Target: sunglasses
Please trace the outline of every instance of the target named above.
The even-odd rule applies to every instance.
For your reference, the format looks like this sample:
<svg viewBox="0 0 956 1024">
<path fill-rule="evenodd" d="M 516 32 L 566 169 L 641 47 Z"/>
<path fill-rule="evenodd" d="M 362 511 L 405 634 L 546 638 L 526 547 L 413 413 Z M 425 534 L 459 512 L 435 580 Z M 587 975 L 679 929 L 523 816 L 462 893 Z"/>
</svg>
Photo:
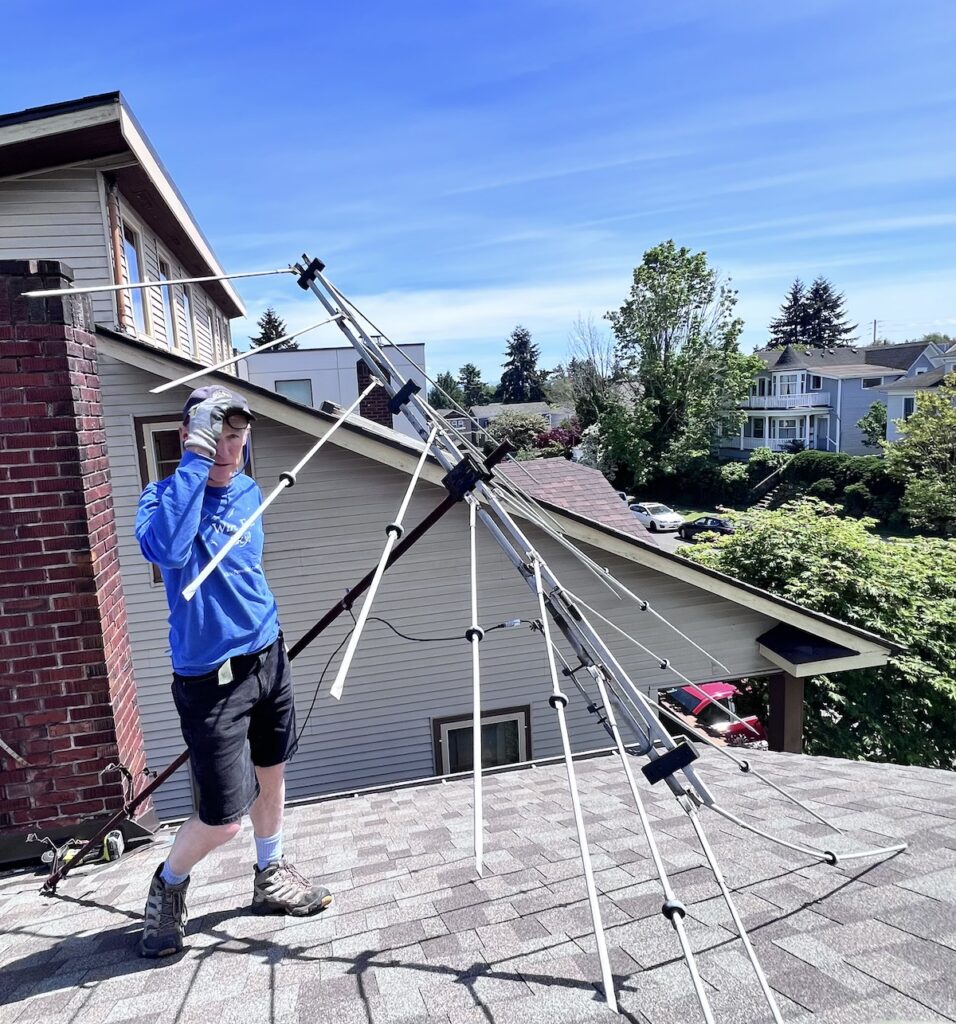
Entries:
<svg viewBox="0 0 956 1024">
<path fill-rule="evenodd" d="M 231 411 L 226 414 L 224 418 L 225 425 L 234 430 L 243 430 L 250 426 L 251 422 L 249 418 L 241 412 L 235 411 Z"/>
</svg>

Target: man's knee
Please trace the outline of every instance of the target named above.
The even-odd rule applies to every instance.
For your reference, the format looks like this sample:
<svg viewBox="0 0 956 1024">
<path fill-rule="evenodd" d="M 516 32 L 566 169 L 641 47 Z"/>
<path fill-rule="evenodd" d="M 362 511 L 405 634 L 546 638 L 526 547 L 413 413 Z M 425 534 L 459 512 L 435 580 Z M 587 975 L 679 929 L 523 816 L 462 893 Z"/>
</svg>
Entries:
<svg viewBox="0 0 956 1024">
<path fill-rule="evenodd" d="M 241 821 L 237 821 L 219 825 L 210 825 L 202 823 L 204 830 L 206 830 L 210 840 L 218 846 L 224 844 L 232 839 L 241 831 L 242 825 Z"/>
</svg>

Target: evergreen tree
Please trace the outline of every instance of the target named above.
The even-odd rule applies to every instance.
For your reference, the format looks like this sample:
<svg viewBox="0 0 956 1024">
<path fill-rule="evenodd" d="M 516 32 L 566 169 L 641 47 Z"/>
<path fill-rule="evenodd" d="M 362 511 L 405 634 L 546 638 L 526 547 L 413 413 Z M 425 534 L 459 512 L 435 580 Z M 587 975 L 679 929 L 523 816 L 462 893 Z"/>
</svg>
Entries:
<svg viewBox="0 0 956 1024">
<path fill-rule="evenodd" d="M 537 366 L 539 349 L 532 341 L 530 331 L 518 324 L 508 339 L 504 369 L 496 396 L 502 403 L 510 404 L 545 400 L 543 385 L 543 375 Z"/>
<path fill-rule="evenodd" d="M 428 403 L 436 408 L 451 408 L 451 400 L 460 405 L 463 404 L 463 394 L 462 389 L 457 380 L 450 371 L 443 371 L 435 377 L 435 386 L 428 391 Z"/>
<path fill-rule="evenodd" d="M 465 407 L 470 407 L 483 404 L 489 400 L 490 387 L 482 381 L 480 371 L 474 364 L 469 362 L 463 365 L 459 372 L 458 382 L 463 396 L 462 403 Z"/>
<path fill-rule="evenodd" d="M 807 332 L 806 343 L 812 347 L 824 349 L 848 345 L 853 339 L 853 333 L 858 325 L 849 324 L 844 306 L 845 300 L 842 293 L 836 293 L 830 282 L 821 276 L 815 279 L 806 295 L 807 319 Z"/>
<path fill-rule="evenodd" d="M 781 307 L 780 314 L 769 326 L 771 336 L 768 348 L 782 348 L 788 345 L 796 345 L 804 342 L 807 329 L 806 316 L 806 297 L 804 285 L 798 277 L 793 283 Z"/>
<path fill-rule="evenodd" d="M 249 338 L 254 347 L 258 347 L 282 337 L 289 333 L 285 323 L 278 315 L 270 305 L 265 312 L 258 320 L 259 336 Z M 298 350 L 298 343 L 293 339 L 272 347 L 274 351 L 285 350 Z"/>
<path fill-rule="evenodd" d="M 769 326 L 771 336 L 768 348 L 781 348 L 787 345 L 801 345 L 813 348 L 826 349 L 849 345 L 857 326 L 848 323 L 844 306 L 845 300 L 842 293 L 837 293 L 826 278 L 818 276 L 807 290 L 799 279 L 795 280 L 782 304 L 780 314 Z"/>
</svg>

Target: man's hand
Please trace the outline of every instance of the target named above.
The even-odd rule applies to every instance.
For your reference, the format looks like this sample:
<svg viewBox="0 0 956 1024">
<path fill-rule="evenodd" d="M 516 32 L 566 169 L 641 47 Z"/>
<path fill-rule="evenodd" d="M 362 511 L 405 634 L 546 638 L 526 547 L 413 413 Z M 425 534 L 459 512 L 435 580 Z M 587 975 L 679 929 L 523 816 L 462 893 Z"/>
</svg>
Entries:
<svg viewBox="0 0 956 1024">
<path fill-rule="evenodd" d="M 223 389 L 214 393 L 190 410 L 187 427 L 188 433 L 185 443 L 185 447 L 214 460 L 221 433 L 224 419 L 231 397 L 229 392 Z"/>
</svg>

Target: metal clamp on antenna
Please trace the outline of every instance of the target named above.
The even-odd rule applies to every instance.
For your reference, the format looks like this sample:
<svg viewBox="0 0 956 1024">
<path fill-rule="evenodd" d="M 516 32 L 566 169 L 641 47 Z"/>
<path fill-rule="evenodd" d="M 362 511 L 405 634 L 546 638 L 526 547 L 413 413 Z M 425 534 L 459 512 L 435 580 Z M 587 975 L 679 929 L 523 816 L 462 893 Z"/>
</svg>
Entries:
<svg viewBox="0 0 956 1024">
<path fill-rule="evenodd" d="M 679 740 L 672 749 L 660 755 L 641 769 L 643 773 L 650 783 L 654 784 L 665 779 L 688 766 L 699 757 L 697 750 L 684 740 Z"/>
<path fill-rule="evenodd" d="M 304 269 L 300 264 L 295 264 L 293 269 L 299 271 L 300 275 L 297 282 L 300 288 L 307 291 L 315 281 L 316 275 L 325 269 L 325 265 L 319 258 L 313 258 Z M 309 258 L 303 254 L 303 261 Z"/>
<path fill-rule="evenodd" d="M 481 482 L 487 482 L 491 480 L 491 472 L 479 463 L 469 454 L 465 454 L 459 462 L 443 477 L 442 484 L 457 501 L 463 500 Z"/>
<path fill-rule="evenodd" d="M 394 415 L 399 414 L 404 406 L 409 402 L 411 396 L 421 391 L 421 387 L 414 380 L 409 379 L 396 394 L 388 400 L 388 409 Z"/>
</svg>

